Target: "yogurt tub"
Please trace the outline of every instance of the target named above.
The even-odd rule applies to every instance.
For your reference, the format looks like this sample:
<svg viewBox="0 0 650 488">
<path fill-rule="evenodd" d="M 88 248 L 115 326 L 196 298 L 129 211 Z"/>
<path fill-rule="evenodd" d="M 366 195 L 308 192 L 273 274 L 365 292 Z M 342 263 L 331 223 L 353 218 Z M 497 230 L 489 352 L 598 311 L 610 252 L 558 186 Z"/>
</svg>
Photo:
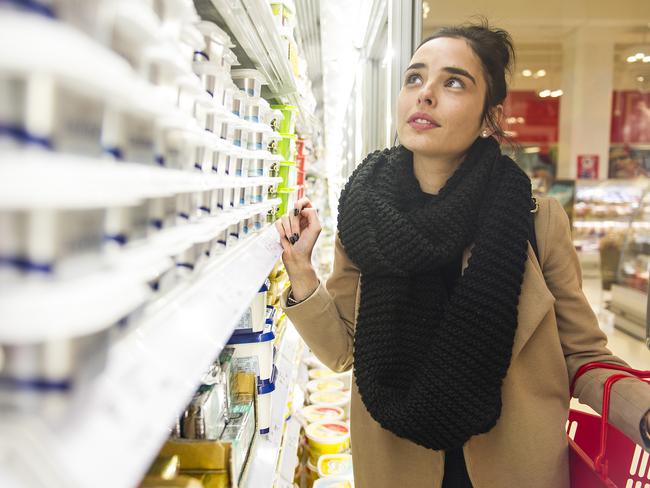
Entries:
<svg viewBox="0 0 650 488">
<path fill-rule="evenodd" d="M 264 380 L 271 380 L 273 373 L 273 342 L 276 336 L 271 330 L 251 333 L 233 334 L 229 340 L 228 345 L 234 347 L 233 358 L 245 358 L 249 357 L 256 358 L 255 372 L 258 378 L 258 383 L 265 385 Z"/>
<path fill-rule="evenodd" d="M 222 141 L 217 148 L 213 151 L 212 168 L 212 172 L 220 176 L 224 176 L 229 174 L 231 161 L 230 160 L 235 150 L 231 145 L 222 140 Z"/>
<path fill-rule="evenodd" d="M 210 62 L 200 61 L 194 61 L 192 64 L 192 71 L 197 75 L 204 90 L 212 97 L 214 101 L 223 106 L 223 104 L 226 87 L 230 85 L 230 79 L 227 73 L 220 67 Z"/>
<path fill-rule="evenodd" d="M 237 86 L 251 97 L 258 99 L 261 95 L 261 88 L 266 82 L 265 77 L 258 71 L 254 69 L 239 69 L 237 70 L 232 70 L 231 75 L 232 79 Z"/>
<path fill-rule="evenodd" d="M 137 201 L 130 205 L 112 207 L 107 210 L 105 228 L 105 239 L 110 242 L 113 242 L 120 246 L 142 239 L 146 238 L 148 229 L 149 217 L 147 203 L 144 201 Z"/>
<path fill-rule="evenodd" d="M 270 380 L 263 382 L 258 382 L 257 389 L 256 404 L 256 416 L 260 434 L 264 435 L 270 433 L 270 425 L 272 401 L 273 396 L 272 395 L 275 390 L 275 378 L 271 378 Z"/>
<path fill-rule="evenodd" d="M 314 405 L 310 405 L 300 409 L 297 416 L 301 419 L 304 426 L 312 423 L 326 421 L 343 420 L 344 412 L 341 407 L 334 407 Z"/>
<path fill-rule="evenodd" d="M 264 99 L 257 97 L 249 97 L 249 99 L 244 118 L 246 120 L 253 123 L 262 123 L 262 116 L 261 116 L 263 108 L 262 101 Z M 267 124 L 263 126 L 268 128 Z"/>
<path fill-rule="evenodd" d="M 235 116 L 240 117 L 243 121 L 246 114 L 247 107 L 248 103 L 248 95 L 243 91 L 239 89 L 233 91 L 232 100 L 230 107 L 232 112 Z M 228 106 L 225 107 L 228 108 Z"/>
<path fill-rule="evenodd" d="M 306 386 L 307 390 L 310 394 L 315 392 L 332 391 L 337 390 L 342 391 L 344 388 L 344 383 L 336 379 L 330 378 L 323 378 L 309 381 Z"/>
<path fill-rule="evenodd" d="M 354 483 L 352 479 L 347 477 L 340 477 L 332 477 L 320 478 L 316 480 L 313 485 L 313 488 L 354 488 Z"/>
<path fill-rule="evenodd" d="M 306 427 L 305 431 L 310 451 L 310 458 L 313 463 L 317 463 L 319 457 L 324 454 L 333 454 L 340 453 L 346 450 L 350 447 L 350 432 L 348 424 L 342 421 L 323 421 L 312 423 Z"/>
<path fill-rule="evenodd" d="M 168 118 L 160 121 L 158 125 L 156 143 L 156 161 L 158 165 L 175 169 L 191 170 L 195 168 L 196 158 L 196 149 L 201 140 L 199 129 L 187 121 Z"/>
<path fill-rule="evenodd" d="M 318 391 L 309 395 L 309 400 L 312 405 L 329 406 L 335 406 L 343 408 L 345 419 L 349 418 L 350 396 L 349 390 L 346 392 L 338 390 L 334 390 L 330 391 Z"/>
<path fill-rule="evenodd" d="M 196 28 L 200 31 L 204 39 L 205 45 L 205 49 L 195 53 L 199 58 L 210 62 L 217 66 L 222 66 L 223 62 L 223 58 L 227 49 L 234 47 L 229 36 L 220 28 L 215 23 L 208 21 L 201 21 L 195 23 Z"/>
<path fill-rule="evenodd" d="M 197 77 L 191 74 L 187 74 L 178 77 L 176 81 L 177 91 L 177 105 L 180 110 L 190 116 L 198 119 L 200 105 L 209 106 L 213 101 Z"/>
<path fill-rule="evenodd" d="M 353 466 L 352 455 L 347 453 L 340 453 L 338 454 L 325 454 L 320 457 L 317 464 L 318 473 L 320 477 L 332 477 L 353 478 Z"/>
<path fill-rule="evenodd" d="M 310 380 L 334 377 L 339 374 L 327 368 L 317 368 L 315 369 L 309 369 L 308 373 Z"/>
<path fill-rule="evenodd" d="M 162 194 L 157 196 L 146 199 L 147 203 L 149 234 L 150 235 L 161 229 L 176 226 L 176 196 L 173 194 Z"/>
</svg>

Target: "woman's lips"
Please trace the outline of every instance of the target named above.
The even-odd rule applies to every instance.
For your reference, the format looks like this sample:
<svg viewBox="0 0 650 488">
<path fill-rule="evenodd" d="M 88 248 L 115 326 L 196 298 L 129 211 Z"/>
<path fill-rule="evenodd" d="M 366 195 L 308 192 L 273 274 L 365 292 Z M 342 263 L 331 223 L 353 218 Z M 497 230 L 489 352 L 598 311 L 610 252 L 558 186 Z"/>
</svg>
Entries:
<svg viewBox="0 0 650 488">
<path fill-rule="evenodd" d="M 412 128 L 416 130 L 421 131 L 432 129 L 440 127 L 429 115 L 421 113 L 417 113 L 409 118 L 408 123 Z"/>
</svg>

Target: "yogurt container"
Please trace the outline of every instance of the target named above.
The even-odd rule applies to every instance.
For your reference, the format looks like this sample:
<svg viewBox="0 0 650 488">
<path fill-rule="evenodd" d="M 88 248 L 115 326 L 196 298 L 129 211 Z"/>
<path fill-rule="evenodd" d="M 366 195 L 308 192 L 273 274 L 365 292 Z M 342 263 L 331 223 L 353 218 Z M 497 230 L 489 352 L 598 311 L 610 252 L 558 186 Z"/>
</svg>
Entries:
<svg viewBox="0 0 650 488">
<path fill-rule="evenodd" d="M 350 393 L 339 390 L 333 390 L 329 391 L 318 391 L 309 395 L 309 400 L 312 405 L 327 406 L 335 406 L 343 408 L 345 418 L 349 418 Z"/>
<path fill-rule="evenodd" d="M 261 86 L 266 83 L 264 76 L 258 71 L 254 69 L 240 69 L 238 70 L 232 70 L 231 75 L 232 79 L 237 86 L 251 97 L 258 99 L 261 95 Z"/>
<path fill-rule="evenodd" d="M 256 374 L 260 380 L 268 380 L 272 378 L 273 368 L 273 342 L 275 338 L 273 331 L 263 331 L 261 332 L 242 334 L 235 334 L 229 339 L 228 344 L 234 348 L 233 358 L 249 357 L 253 357 L 257 358 L 257 367 Z"/>
<path fill-rule="evenodd" d="M 309 405 L 299 410 L 298 417 L 302 420 L 304 420 L 303 425 L 307 425 L 312 423 L 326 421 L 343 420 L 344 412 L 341 407 L 336 407 L 313 405 Z"/>
<path fill-rule="evenodd" d="M 205 49 L 195 53 L 196 57 L 210 62 L 217 67 L 224 68 L 224 58 L 228 53 L 233 45 L 229 36 L 220 28 L 215 23 L 205 20 L 195 23 L 196 28 L 200 31 L 204 38 L 205 45 Z"/>
<path fill-rule="evenodd" d="M 306 386 L 309 393 L 321 392 L 326 391 L 332 391 L 337 390 L 342 391 L 344 387 L 344 383 L 336 379 L 330 378 L 323 378 L 309 381 Z"/>
<path fill-rule="evenodd" d="M 341 477 L 328 477 L 326 478 L 320 478 L 315 481 L 312 488 L 354 488 L 354 483 L 351 478 Z"/>
<path fill-rule="evenodd" d="M 260 434 L 268 434 L 270 430 L 270 425 L 272 401 L 272 395 L 275 390 L 275 380 L 277 375 L 277 371 L 274 366 L 271 378 L 264 380 L 257 378 L 257 395 L 256 400 L 257 406 L 256 413 L 258 426 Z"/>
<path fill-rule="evenodd" d="M 351 478 L 353 475 L 353 468 L 352 455 L 347 453 L 341 453 L 337 454 L 326 454 L 321 456 L 318 461 L 317 466 L 319 477 L 334 477 Z"/>
<path fill-rule="evenodd" d="M 306 435 L 310 449 L 310 458 L 313 463 L 317 463 L 319 457 L 324 454 L 334 454 L 343 452 L 350 447 L 350 433 L 348 424 L 341 421 L 324 421 L 313 423 L 307 426 L 305 430 Z"/>
</svg>

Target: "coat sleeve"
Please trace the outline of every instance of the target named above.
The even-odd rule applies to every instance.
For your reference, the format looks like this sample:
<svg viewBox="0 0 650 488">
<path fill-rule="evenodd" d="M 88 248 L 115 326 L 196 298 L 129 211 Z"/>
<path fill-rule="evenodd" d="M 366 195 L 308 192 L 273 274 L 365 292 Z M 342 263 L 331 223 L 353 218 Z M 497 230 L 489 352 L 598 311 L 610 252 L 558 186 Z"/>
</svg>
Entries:
<svg viewBox="0 0 650 488">
<path fill-rule="evenodd" d="M 357 289 L 359 285 L 360 271 L 347 256 L 338 236 L 336 238 L 333 271 L 326 284 L 321 282 L 312 295 L 298 304 L 288 307 L 287 300 L 290 289 L 284 291 L 281 298 L 281 305 L 305 342 L 319 359 L 332 370 L 339 372 L 347 371 L 352 367 Z"/>
<path fill-rule="evenodd" d="M 536 227 L 548 229 L 543 241 L 549 244 L 544 249 L 540 249 L 546 283 L 556 300 L 555 309 L 560 339 L 565 358 L 570 383 L 579 368 L 586 363 L 597 361 L 617 364 L 627 366 L 625 362 L 611 353 L 607 346 L 607 338 L 600 328 L 596 317 L 582 291 L 582 278 L 579 260 L 572 242 L 570 224 L 565 211 L 557 200 L 550 197 L 547 201 L 547 212 L 540 212 L 539 218 L 548 218 L 546 225 Z M 641 421 L 650 408 L 650 386 L 636 379 L 624 379 L 614 385 L 611 399 L 609 421 L 639 445 L 644 445 L 640 432 Z M 577 380 L 574 395 L 580 402 L 589 406 L 600 413 L 602 408 L 603 386 L 606 378 L 616 372 L 604 369 L 593 369 Z"/>
</svg>

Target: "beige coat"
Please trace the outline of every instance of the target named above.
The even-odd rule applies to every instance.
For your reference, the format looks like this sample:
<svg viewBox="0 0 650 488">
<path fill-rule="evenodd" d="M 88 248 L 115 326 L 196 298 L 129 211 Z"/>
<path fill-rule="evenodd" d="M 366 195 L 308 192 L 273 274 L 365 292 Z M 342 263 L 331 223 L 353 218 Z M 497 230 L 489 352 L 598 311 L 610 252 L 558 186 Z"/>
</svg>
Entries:
<svg viewBox="0 0 650 488">
<path fill-rule="evenodd" d="M 541 198 L 536 223 L 541 269 L 530 245 L 518 309 L 518 325 L 514 342 L 512 360 L 502 388 L 502 413 L 495 427 L 487 433 L 471 437 L 463 449 L 469 475 L 475 488 L 569 488 L 568 450 L 565 429 L 569 407 L 569 381 L 580 366 L 591 361 L 603 361 L 626 364 L 607 349 L 606 340 L 581 289 L 581 269 L 571 239 L 570 226 L 565 212 L 555 199 Z M 423 448 L 384 429 L 370 417 L 353 383 L 351 405 L 351 438 L 356 488 L 422 487 L 436 488 L 441 486 L 444 466 L 444 452 Z M 282 298 L 282 305 L 309 347 L 327 366 L 336 371 L 349 370 L 353 365 L 353 337 L 359 302 L 359 269 L 351 262 L 337 238 L 333 274 L 306 300 L 287 309 L 286 303 L 287 289 Z M 610 420 L 641 445 L 639 426 L 643 415 L 650 407 L 650 387 L 634 379 L 620 381 L 614 388 Z M 602 369 L 591 371 L 578 381 L 575 394 L 583 402 L 600 412 L 603 381 L 610 373 Z M 470 255 L 469 249 L 464 256 L 463 271 Z"/>
</svg>

